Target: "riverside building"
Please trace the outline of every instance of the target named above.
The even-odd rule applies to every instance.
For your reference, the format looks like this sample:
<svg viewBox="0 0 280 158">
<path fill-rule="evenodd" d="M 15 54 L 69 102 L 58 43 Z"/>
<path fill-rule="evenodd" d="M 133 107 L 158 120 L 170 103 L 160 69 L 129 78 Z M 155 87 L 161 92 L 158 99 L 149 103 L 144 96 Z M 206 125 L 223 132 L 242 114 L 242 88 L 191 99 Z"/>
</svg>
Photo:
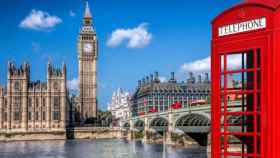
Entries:
<svg viewBox="0 0 280 158">
<path fill-rule="evenodd" d="M 19 67 L 16 67 L 13 63 L 9 62 L 8 64 L 7 87 L 0 87 L 0 131 L 14 131 L 18 132 L 23 131 L 23 132 L 32 131 L 64 131 L 68 123 L 68 116 L 69 103 L 67 100 L 66 77 L 66 66 L 64 63 L 61 69 L 55 69 L 49 62 L 47 68 L 47 82 L 34 81 L 30 81 L 30 68 L 29 64 L 25 63 Z"/>
<path fill-rule="evenodd" d="M 120 88 L 118 88 L 117 91 L 113 92 L 112 98 L 111 101 L 108 105 L 108 111 L 110 111 L 115 119 L 123 120 L 129 118 L 130 116 L 130 111 L 129 107 L 130 95 L 129 93 L 124 91 Z"/>
<path fill-rule="evenodd" d="M 183 108 L 189 106 L 194 106 L 197 104 L 204 104 L 209 101 L 210 87 L 210 81 L 207 72 L 203 80 L 201 75 L 199 74 L 197 80 L 192 73 L 190 73 L 189 77 L 186 81 L 178 82 L 175 78 L 174 72 L 172 72 L 169 81 L 165 82 L 160 81 L 158 71 L 154 75 L 150 75 L 138 81 L 138 86 L 135 92 L 131 98 L 131 104 L 132 116 L 136 116 L 143 115 L 150 113 L 163 112 L 172 109 L 176 109 Z"/>
</svg>

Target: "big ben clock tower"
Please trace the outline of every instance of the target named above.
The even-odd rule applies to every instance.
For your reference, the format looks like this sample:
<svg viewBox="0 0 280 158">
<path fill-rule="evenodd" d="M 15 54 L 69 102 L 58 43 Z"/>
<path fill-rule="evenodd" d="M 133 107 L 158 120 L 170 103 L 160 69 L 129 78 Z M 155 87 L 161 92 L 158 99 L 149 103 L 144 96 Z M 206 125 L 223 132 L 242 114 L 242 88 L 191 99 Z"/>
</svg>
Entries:
<svg viewBox="0 0 280 158">
<path fill-rule="evenodd" d="M 97 88 L 96 77 L 96 65 L 98 52 L 97 47 L 97 43 L 96 32 L 93 26 L 93 22 L 91 13 L 90 11 L 88 2 L 86 2 L 86 5 L 83 19 L 83 23 L 79 34 L 78 41 L 78 50 L 79 72 L 79 78 L 80 98 L 79 96 L 80 107 L 79 112 L 80 110 L 80 118 L 81 120 L 85 120 L 89 118 L 96 117 L 97 109 L 96 88 Z"/>
</svg>

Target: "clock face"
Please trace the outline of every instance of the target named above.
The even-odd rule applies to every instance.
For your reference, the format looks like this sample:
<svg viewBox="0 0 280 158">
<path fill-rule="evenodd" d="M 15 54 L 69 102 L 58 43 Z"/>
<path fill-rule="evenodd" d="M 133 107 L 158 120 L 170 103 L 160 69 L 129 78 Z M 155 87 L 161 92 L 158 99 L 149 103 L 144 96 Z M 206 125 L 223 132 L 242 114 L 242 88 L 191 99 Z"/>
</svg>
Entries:
<svg viewBox="0 0 280 158">
<path fill-rule="evenodd" d="M 93 48 L 92 44 L 90 43 L 85 43 L 83 46 L 84 53 L 85 52 L 87 53 L 92 52 Z"/>
</svg>

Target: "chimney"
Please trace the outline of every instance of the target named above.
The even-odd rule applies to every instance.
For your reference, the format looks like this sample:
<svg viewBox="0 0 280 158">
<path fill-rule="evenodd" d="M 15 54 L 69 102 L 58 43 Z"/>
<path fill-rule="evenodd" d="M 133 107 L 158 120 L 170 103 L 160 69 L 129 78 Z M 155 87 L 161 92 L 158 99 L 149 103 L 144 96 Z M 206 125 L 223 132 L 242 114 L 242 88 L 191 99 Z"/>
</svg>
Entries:
<svg viewBox="0 0 280 158">
<path fill-rule="evenodd" d="M 144 77 L 142 80 L 142 85 L 144 86 L 146 84 L 145 79 Z"/>
<path fill-rule="evenodd" d="M 202 76 L 200 75 L 198 75 L 198 83 L 202 83 Z"/>
<path fill-rule="evenodd" d="M 208 72 L 207 74 L 206 72 L 205 75 L 204 83 L 210 83 L 209 76 Z"/>
<path fill-rule="evenodd" d="M 150 82 L 153 83 L 154 79 L 153 74 L 150 74 Z"/>
<path fill-rule="evenodd" d="M 175 73 L 173 72 L 171 72 L 171 77 L 169 81 L 171 83 L 176 83 L 175 77 Z"/>
<path fill-rule="evenodd" d="M 156 70 L 155 75 L 155 80 L 154 78 L 155 82 L 159 83 L 160 82 L 159 78 L 159 74 Z"/>
<path fill-rule="evenodd" d="M 194 84 L 195 82 L 195 78 L 193 74 L 193 72 L 189 72 L 189 79 L 187 79 L 187 83 L 190 84 Z"/>
<path fill-rule="evenodd" d="M 171 72 L 171 80 L 175 80 L 175 73 L 173 72 Z"/>
<path fill-rule="evenodd" d="M 146 83 L 149 84 L 150 82 L 149 76 L 146 76 Z"/>
<path fill-rule="evenodd" d="M 141 80 L 138 80 L 138 87 L 141 87 Z"/>
</svg>

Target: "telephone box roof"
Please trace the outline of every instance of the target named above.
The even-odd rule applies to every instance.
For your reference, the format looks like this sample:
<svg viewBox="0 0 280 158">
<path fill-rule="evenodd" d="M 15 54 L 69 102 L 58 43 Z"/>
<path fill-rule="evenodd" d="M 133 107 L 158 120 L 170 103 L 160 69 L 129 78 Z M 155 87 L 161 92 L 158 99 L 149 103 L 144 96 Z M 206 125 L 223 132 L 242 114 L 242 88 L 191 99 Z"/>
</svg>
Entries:
<svg viewBox="0 0 280 158">
<path fill-rule="evenodd" d="M 271 7 L 276 8 L 280 5 L 280 0 L 245 0 L 245 3 L 252 3 L 263 4 Z"/>
</svg>

